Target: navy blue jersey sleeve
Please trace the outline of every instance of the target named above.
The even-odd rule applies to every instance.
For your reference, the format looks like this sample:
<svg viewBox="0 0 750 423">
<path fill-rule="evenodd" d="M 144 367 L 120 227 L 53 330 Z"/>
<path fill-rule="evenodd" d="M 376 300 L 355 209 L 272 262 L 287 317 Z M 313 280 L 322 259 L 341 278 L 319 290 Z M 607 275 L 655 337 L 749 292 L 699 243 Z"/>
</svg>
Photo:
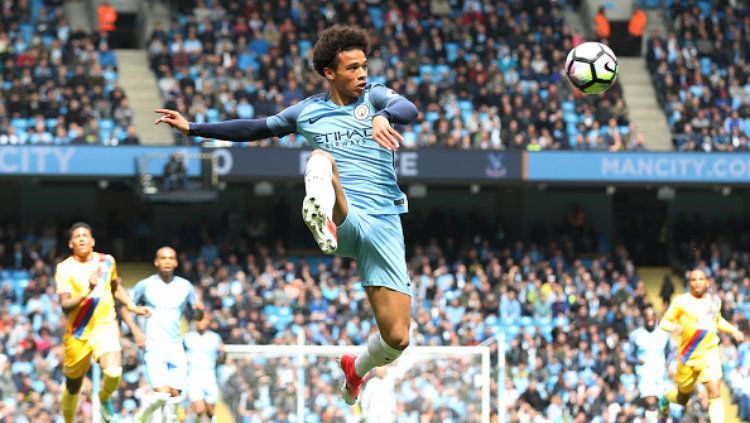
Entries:
<svg viewBox="0 0 750 423">
<path fill-rule="evenodd" d="M 370 92 L 370 101 L 377 110 L 376 115 L 380 115 L 386 117 L 391 123 L 402 124 L 408 124 L 412 122 L 416 119 L 418 112 L 415 105 L 405 98 L 401 96 L 393 90 L 381 84 L 374 84 Z"/>
<path fill-rule="evenodd" d="M 284 109 L 279 113 L 268 118 L 250 119 L 240 119 L 214 123 L 190 123 L 188 135 L 232 141 L 255 141 L 275 136 L 280 137 L 297 132 L 297 118 L 304 107 L 304 101 Z"/>
<path fill-rule="evenodd" d="M 188 135 L 231 141 L 236 141 L 240 142 L 249 141 L 253 141 L 268 138 L 274 135 L 269 129 L 265 117 L 258 119 L 239 119 L 213 123 L 190 123 L 189 128 Z"/>
</svg>

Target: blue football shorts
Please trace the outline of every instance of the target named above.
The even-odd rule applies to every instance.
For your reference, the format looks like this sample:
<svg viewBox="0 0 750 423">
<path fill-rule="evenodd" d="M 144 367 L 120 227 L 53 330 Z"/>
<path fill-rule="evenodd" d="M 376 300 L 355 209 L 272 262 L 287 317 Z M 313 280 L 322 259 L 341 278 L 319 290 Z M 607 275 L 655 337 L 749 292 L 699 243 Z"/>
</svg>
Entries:
<svg viewBox="0 0 750 423">
<path fill-rule="evenodd" d="M 360 269 L 362 280 L 362 286 L 382 286 L 411 296 L 411 287 L 406 265 L 404 235 L 399 214 L 368 214 L 354 207 L 350 203 L 347 217 L 337 230 L 338 244 L 337 255 L 355 259 Z"/>
</svg>

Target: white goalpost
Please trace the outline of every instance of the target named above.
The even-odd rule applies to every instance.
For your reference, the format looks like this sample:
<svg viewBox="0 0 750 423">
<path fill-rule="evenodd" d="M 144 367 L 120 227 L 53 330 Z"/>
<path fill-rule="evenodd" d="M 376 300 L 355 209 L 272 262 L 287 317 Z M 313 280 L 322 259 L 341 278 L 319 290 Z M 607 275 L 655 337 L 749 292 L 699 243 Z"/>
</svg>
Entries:
<svg viewBox="0 0 750 423">
<path fill-rule="evenodd" d="M 486 345 L 472 346 L 410 346 L 394 364 L 382 368 L 379 386 L 385 386 L 384 392 L 390 392 L 394 411 L 396 404 L 403 396 L 393 390 L 403 390 L 407 392 L 420 391 L 410 385 L 416 385 L 415 379 L 420 379 L 421 386 L 433 395 L 416 401 L 420 404 L 436 402 L 467 412 L 466 421 L 490 423 L 491 394 L 490 389 L 493 376 L 491 372 L 491 348 Z M 294 410 L 287 410 L 297 423 L 307 421 L 305 417 L 310 411 L 310 404 L 319 401 L 316 397 L 319 391 L 331 392 L 330 384 L 319 387 L 313 385 L 315 380 L 308 380 L 308 372 L 314 372 L 315 377 L 323 373 L 326 380 L 337 381 L 334 394 L 341 401 L 337 394 L 342 375 L 331 371 L 338 356 L 344 352 L 361 353 L 365 347 L 304 345 L 226 345 L 227 356 L 239 363 L 265 362 L 269 360 L 281 360 L 294 370 L 294 375 L 288 374 L 284 378 L 285 383 L 294 384 Z M 374 421 L 367 416 L 368 410 L 381 410 L 389 407 L 388 400 L 376 395 L 372 408 L 361 407 L 360 415 L 352 417 L 347 421 Z M 369 382 L 360 393 L 360 402 L 366 401 Z M 499 342 L 498 355 L 504 355 L 504 342 Z M 442 375 L 443 380 L 435 380 L 436 375 Z M 503 381 L 499 373 L 496 379 Z M 423 376 L 434 378 L 423 380 Z M 306 398 L 307 391 L 312 398 Z M 456 404 L 463 400 L 466 404 Z M 394 413 L 394 419 L 399 420 Z"/>
</svg>

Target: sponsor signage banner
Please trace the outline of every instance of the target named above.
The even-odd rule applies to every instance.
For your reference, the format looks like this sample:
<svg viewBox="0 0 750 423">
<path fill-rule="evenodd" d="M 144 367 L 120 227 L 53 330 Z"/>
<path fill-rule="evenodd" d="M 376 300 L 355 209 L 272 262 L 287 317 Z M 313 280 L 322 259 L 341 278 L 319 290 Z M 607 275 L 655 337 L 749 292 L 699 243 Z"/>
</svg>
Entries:
<svg viewBox="0 0 750 423">
<path fill-rule="evenodd" d="M 526 179 L 530 181 L 606 182 L 661 183 L 699 183 L 703 184 L 718 183 L 750 183 L 750 154 L 740 153 L 634 153 L 621 152 L 615 153 L 577 152 L 535 152 L 527 154 L 527 168 Z"/>
<path fill-rule="evenodd" d="M 522 173 L 521 153 L 517 152 L 499 152 L 448 150 L 406 150 L 395 153 L 394 164 L 400 180 L 445 181 L 468 181 L 487 182 L 495 180 L 520 180 Z M 295 178 L 304 174 L 305 164 L 312 150 L 274 148 L 207 148 L 202 151 L 215 155 L 217 162 L 217 172 L 219 176 L 234 178 Z"/>
<path fill-rule="evenodd" d="M 121 146 L 114 147 L 98 146 L 25 146 L 0 146 L 0 176 L 28 175 L 33 176 L 74 176 L 97 177 L 130 177 L 136 175 L 137 161 L 147 156 L 148 172 L 153 175 L 162 175 L 164 167 L 170 155 L 174 152 L 186 153 L 189 176 L 198 176 L 200 169 L 199 155 L 202 151 L 196 147 L 155 147 Z"/>
</svg>

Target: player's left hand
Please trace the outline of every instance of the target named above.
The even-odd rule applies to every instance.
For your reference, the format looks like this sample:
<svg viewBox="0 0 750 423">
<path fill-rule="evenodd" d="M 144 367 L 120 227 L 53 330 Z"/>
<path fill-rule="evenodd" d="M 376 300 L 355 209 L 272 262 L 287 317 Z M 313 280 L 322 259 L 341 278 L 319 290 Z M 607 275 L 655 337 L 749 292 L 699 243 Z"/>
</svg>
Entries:
<svg viewBox="0 0 750 423">
<path fill-rule="evenodd" d="M 373 125 L 372 136 L 375 141 L 384 148 L 391 151 L 397 151 L 401 142 L 403 141 L 403 137 L 391 126 L 387 118 L 383 116 L 377 115 L 372 120 Z"/>
<path fill-rule="evenodd" d="M 742 331 L 738 330 L 736 330 L 733 334 L 735 341 L 739 343 L 744 342 L 745 338 L 745 337 Z"/>
<path fill-rule="evenodd" d="M 133 308 L 132 312 L 140 316 L 149 317 L 151 314 L 150 310 L 146 307 L 142 306 L 137 306 Z"/>
</svg>

